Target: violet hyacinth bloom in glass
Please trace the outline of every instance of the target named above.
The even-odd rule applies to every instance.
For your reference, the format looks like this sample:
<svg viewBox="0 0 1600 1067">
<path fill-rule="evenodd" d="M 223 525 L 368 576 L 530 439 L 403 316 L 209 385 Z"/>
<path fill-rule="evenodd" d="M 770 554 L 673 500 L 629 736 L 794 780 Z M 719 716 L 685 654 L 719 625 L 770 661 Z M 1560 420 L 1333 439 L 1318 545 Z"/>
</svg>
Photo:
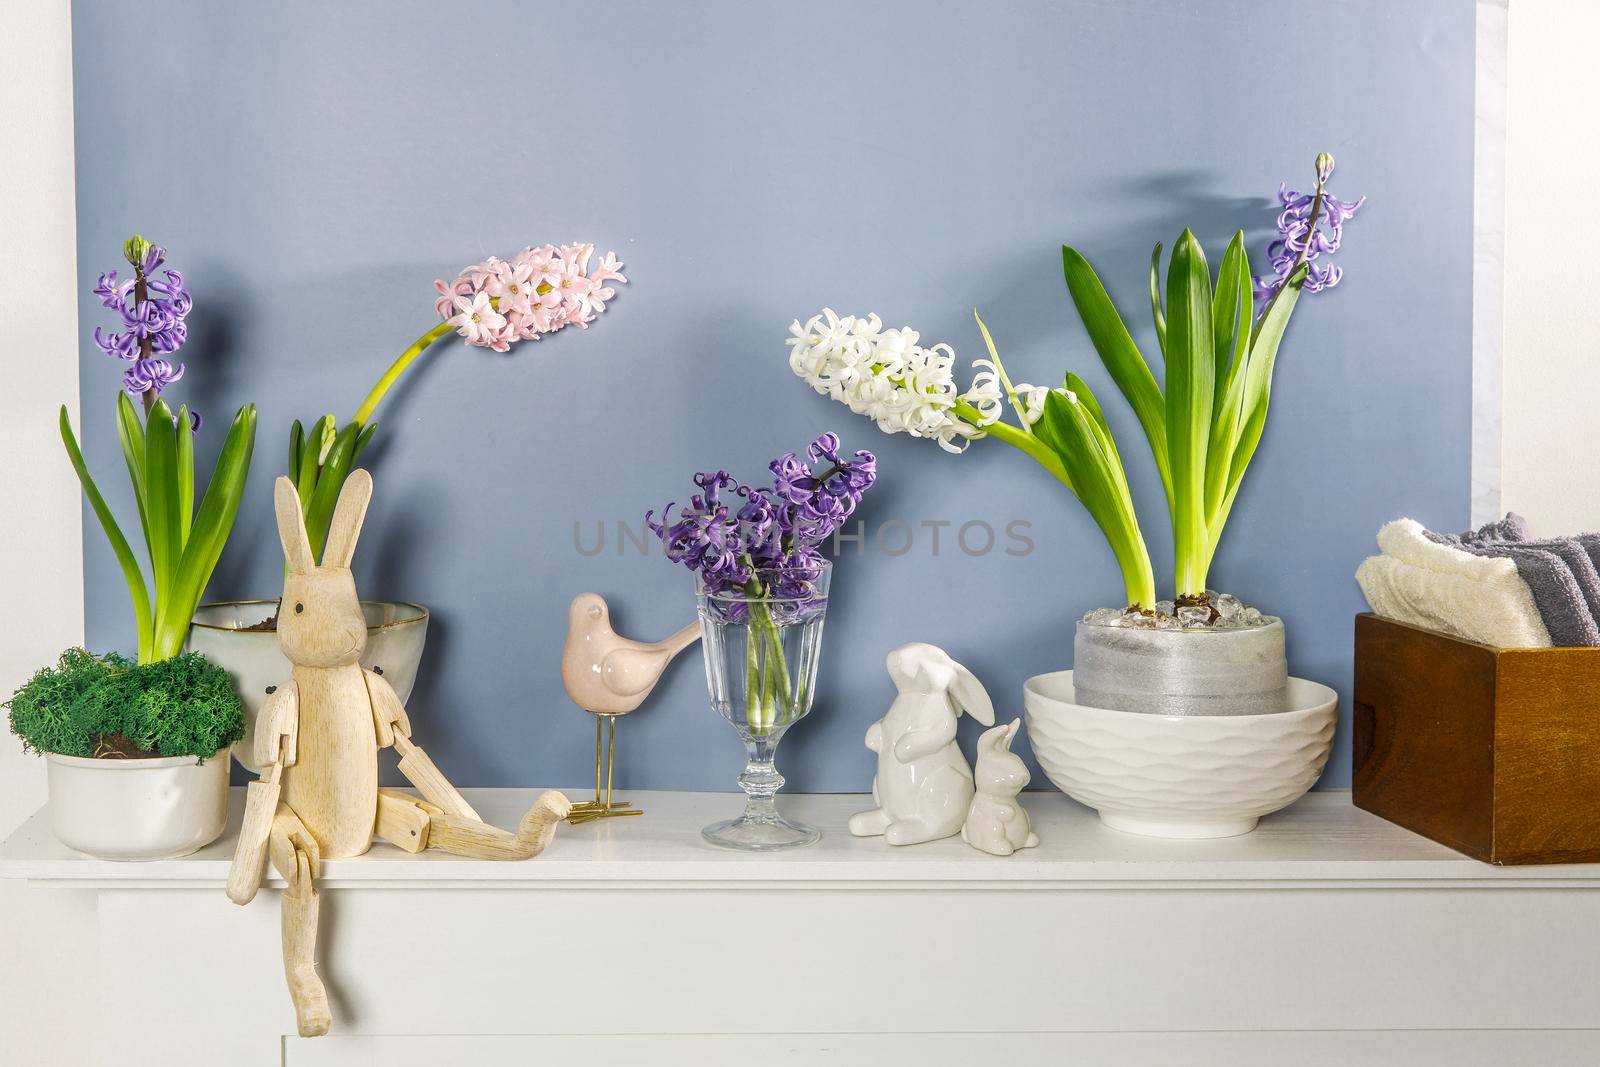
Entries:
<svg viewBox="0 0 1600 1067">
<path fill-rule="evenodd" d="M 865 450 L 843 457 L 836 434 L 824 433 L 809 444 L 804 459 L 790 451 L 770 462 L 771 487 L 744 486 L 726 471 L 702 472 L 692 479 L 699 490 L 673 520 L 670 503 L 659 520 L 647 512 L 646 524 L 662 541 L 667 557 L 695 572 L 710 704 L 735 727 L 747 749 L 747 766 L 737 779 L 747 798 L 744 812 L 737 818 L 706 827 L 702 835 L 713 844 L 738 850 L 765 851 L 809 845 L 821 837 L 817 829 L 785 818 L 776 811 L 775 795 L 785 781 L 775 768 L 775 749 L 788 728 L 811 711 L 832 567 L 819 548 L 851 516 L 876 479 L 876 458 Z"/>
</svg>

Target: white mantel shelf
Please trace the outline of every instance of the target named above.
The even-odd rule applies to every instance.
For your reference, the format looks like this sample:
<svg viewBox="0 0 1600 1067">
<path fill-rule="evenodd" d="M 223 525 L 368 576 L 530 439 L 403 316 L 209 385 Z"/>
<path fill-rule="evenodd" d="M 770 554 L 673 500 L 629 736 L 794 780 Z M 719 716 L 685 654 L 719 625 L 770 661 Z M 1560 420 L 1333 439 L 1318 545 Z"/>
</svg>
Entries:
<svg viewBox="0 0 1600 1067">
<path fill-rule="evenodd" d="M 329 1037 L 296 1039 L 280 962 L 280 891 L 271 888 L 241 909 L 222 892 L 243 804 L 235 793 L 231 831 L 193 857 L 125 865 L 86 858 L 57 844 L 41 811 L 0 846 L 0 878 L 28 879 L 40 892 L 92 896 L 97 957 L 86 973 L 99 1024 L 98 1061 L 133 1067 L 222 1062 L 239 1067 L 566 1063 L 711 1067 L 765 1058 L 821 1067 L 1076 1063 L 1129 1067 L 1168 1063 L 1271 1067 L 1286 1063 L 1545 1064 L 1600 1062 L 1600 865 L 1497 868 L 1470 859 L 1353 807 L 1348 792 L 1316 792 L 1242 838 L 1168 842 L 1118 833 L 1059 792 L 1025 796 L 1043 845 L 1009 858 L 986 857 L 956 839 L 902 848 L 847 835 L 846 817 L 869 803 L 862 795 L 789 795 L 779 805 L 825 831 L 816 847 L 759 857 L 721 851 L 702 842 L 699 829 L 738 810 L 738 794 L 628 793 L 646 815 L 563 828 L 539 859 L 492 863 L 376 845 L 364 856 L 324 863 L 318 964 L 336 1008 Z M 476 808 L 498 826 L 515 826 L 533 791 L 467 790 Z"/>
<path fill-rule="evenodd" d="M 413 855 L 381 842 L 363 857 L 324 862 L 319 883 L 323 888 L 530 889 L 702 889 L 730 885 L 752 888 L 1042 889 L 1303 888 L 1600 888 L 1600 865 L 1501 867 L 1483 864 L 1354 807 L 1347 791 L 1314 792 L 1286 811 L 1263 819 L 1256 832 L 1237 838 L 1208 841 L 1166 841 L 1125 834 L 1102 827 L 1094 813 L 1056 792 L 1037 792 L 1024 796 L 1043 844 L 1009 858 L 983 856 L 957 839 L 894 849 L 879 839 L 853 839 L 844 828 L 848 815 L 871 804 L 866 796 L 842 794 L 782 796 L 781 809 L 824 830 L 819 845 L 791 852 L 754 856 L 719 850 L 701 841 L 699 827 L 735 813 L 742 798 L 729 793 L 631 792 L 628 797 L 646 809 L 646 815 L 562 828 L 544 856 L 527 862 L 489 862 L 429 852 Z M 169 861 L 122 863 L 92 859 L 64 847 L 49 832 L 47 812 L 41 809 L 0 846 L 0 876 L 63 888 L 100 889 L 223 888 L 242 812 L 244 791 L 235 788 L 228 833 L 193 856 Z M 465 793 L 487 821 L 513 828 L 536 794 L 528 789 L 476 789 Z M 283 885 L 270 871 L 268 886 Z"/>
</svg>

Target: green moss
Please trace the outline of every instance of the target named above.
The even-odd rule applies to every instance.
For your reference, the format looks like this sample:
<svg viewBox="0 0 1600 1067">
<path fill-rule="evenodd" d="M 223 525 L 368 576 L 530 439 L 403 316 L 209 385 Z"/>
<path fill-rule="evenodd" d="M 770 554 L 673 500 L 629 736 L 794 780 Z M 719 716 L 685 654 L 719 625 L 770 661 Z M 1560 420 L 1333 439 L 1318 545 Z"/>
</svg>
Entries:
<svg viewBox="0 0 1600 1067">
<path fill-rule="evenodd" d="M 226 671 L 193 652 L 155 663 L 138 665 L 114 653 L 97 657 L 82 649 L 68 649 L 53 666 L 38 671 L 8 702 L 11 729 L 29 750 L 84 757 L 93 756 L 101 738 L 123 737 L 137 748 L 164 756 L 191 755 L 206 759 L 244 735 L 243 707 Z"/>
</svg>

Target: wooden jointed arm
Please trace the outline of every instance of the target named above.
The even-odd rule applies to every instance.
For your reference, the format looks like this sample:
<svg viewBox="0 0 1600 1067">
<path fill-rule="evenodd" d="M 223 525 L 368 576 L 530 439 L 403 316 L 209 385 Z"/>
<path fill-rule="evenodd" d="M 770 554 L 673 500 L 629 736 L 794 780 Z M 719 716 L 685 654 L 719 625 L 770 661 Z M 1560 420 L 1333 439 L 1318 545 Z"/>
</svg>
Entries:
<svg viewBox="0 0 1600 1067">
<path fill-rule="evenodd" d="M 399 733 L 409 737 L 411 730 L 408 717 L 401 701 L 391 685 L 379 674 L 370 670 L 363 670 L 363 677 L 366 684 L 379 748 L 388 747 L 395 744 L 394 735 Z"/>
<path fill-rule="evenodd" d="M 399 770 L 418 790 L 426 800 L 447 812 L 481 822 L 481 818 L 444 776 L 424 751 L 410 740 L 410 724 L 403 705 L 395 691 L 383 677 L 371 671 L 364 671 L 379 745 L 385 747 L 392 745 L 400 756 Z"/>
<path fill-rule="evenodd" d="M 246 809 L 234 858 L 230 867 L 226 892 L 231 901 L 240 905 L 249 904 L 263 881 L 267 850 L 267 844 L 280 796 L 282 762 L 266 767 L 262 777 L 247 786 Z"/>
<path fill-rule="evenodd" d="M 263 707 L 258 717 L 254 748 L 255 760 L 263 769 L 259 780 L 248 785 L 245 811 L 235 855 L 230 868 L 226 892 L 231 901 L 241 905 L 250 903 L 260 886 L 264 875 L 268 839 L 279 802 L 282 769 L 295 761 L 298 718 L 297 689 L 290 682 L 278 687 Z"/>
<path fill-rule="evenodd" d="M 481 822 L 481 817 L 467 802 L 436 766 L 424 750 L 413 744 L 407 736 L 397 730 L 394 735 L 394 748 L 402 756 L 397 767 L 428 801 L 447 812 Z"/>
</svg>

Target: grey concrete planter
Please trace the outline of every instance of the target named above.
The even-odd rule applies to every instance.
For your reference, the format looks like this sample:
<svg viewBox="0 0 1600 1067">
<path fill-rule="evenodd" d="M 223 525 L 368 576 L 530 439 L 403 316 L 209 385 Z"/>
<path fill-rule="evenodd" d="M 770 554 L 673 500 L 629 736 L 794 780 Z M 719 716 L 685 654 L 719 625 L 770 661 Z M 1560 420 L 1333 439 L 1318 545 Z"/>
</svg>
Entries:
<svg viewBox="0 0 1600 1067">
<path fill-rule="evenodd" d="M 1207 630 L 1145 629 L 1080 622 L 1076 629 L 1074 675 L 1076 702 L 1091 707 L 1162 715 L 1195 716 L 1272 714 L 1286 710 L 1288 679 L 1283 625 L 1275 618 L 1261 627 Z"/>
</svg>

